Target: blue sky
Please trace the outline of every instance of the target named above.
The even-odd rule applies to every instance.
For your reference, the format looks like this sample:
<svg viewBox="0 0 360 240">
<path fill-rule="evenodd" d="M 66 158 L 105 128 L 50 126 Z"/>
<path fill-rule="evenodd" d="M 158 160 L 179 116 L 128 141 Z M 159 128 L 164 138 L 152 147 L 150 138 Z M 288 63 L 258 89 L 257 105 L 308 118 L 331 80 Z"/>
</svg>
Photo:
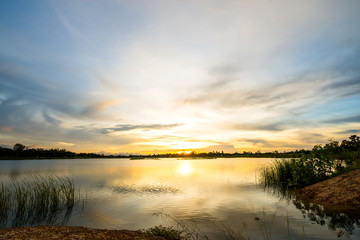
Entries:
<svg viewBox="0 0 360 240">
<path fill-rule="evenodd" d="M 0 145 L 7 146 L 20 142 L 28 146 L 65 148 L 77 152 L 147 153 L 174 152 L 189 149 L 199 151 L 223 150 L 229 152 L 307 149 L 318 143 L 325 143 L 330 139 L 341 140 L 360 132 L 360 33 L 358 26 L 360 2 L 355 0 L 334 1 L 330 0 L 309 1 L 262 0 L 252 1 L 167 1 L 75 0 L 69 1 L 13 0 L 0 2 Z"/>
</svg>

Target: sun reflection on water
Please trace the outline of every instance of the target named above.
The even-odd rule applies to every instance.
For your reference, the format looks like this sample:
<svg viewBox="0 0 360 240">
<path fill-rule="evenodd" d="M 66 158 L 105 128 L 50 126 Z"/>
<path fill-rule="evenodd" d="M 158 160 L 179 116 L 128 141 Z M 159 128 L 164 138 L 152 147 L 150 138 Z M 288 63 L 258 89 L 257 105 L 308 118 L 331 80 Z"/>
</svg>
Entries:
<svg viewBox="0 0 360 240">
<path fill-rule="evenodd" d="M 187 176 L 188 175 L 192 172 L 192 168 L 190 163 L 186 161 L 186 162 L 183 163 L 179 166 L 178 171 L 181 175 Z"/>
</svg>

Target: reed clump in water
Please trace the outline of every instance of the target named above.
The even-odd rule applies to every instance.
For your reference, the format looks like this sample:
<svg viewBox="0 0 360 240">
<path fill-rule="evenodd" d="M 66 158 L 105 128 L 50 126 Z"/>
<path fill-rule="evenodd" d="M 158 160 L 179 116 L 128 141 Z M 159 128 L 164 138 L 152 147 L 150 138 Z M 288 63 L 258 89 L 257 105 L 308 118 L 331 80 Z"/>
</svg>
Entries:
<svg viewBox="0 0 360 240">
<path fill-rule="evenodd" d="M 320 157 L 311 155 L 307 155 L 297 159 L 284 159 L 276 160 L 269 165 L 262 168 L 259 173 L 259 179 L 260 183 L 267 187 L 277 185 L 277 186 L 288 187 L 300 188 L 311 185 L 335 176 L 345 171 L 342 160 L 337 160 L 332 158 L 324 157 Z"/>
<path fill-rule="evenodd" d="M 360 137 L 353 135 L 348 138 L 351 140 L 344 140 L 340 143 L 332 140 L 323 146 L 321 145 L 315 145 L 309 154 L 304 155 L 299 158 L 275 160 L 272 164 L 261 169 L 260 174 L 260 182 L 266 186 L 282 185 L 300 188 L 311 185 L 351 170 L 360 168 Z"/>
<path fill-rule="evenodd" d="M 41 224 L 65 224 L 69 217 L 75 204 L 80 203 L 80 194 L 77 196 L 73 180 L 67 177 L 50 176 L 44 177 L 35 176 L 29 179 L 16 180 L 12 180 L 11 184 L 4 186 L 1 182 L 0 203 L 0 222 L 1 226 L 10 226 L 14 227 Z"/>
<path fill-rule="evenodd" d="M 142 231 L 146 234 L 152 236 L 162 236 L 167 239 L 176 240 L 207 240 L 214 239 L 239 240 L 243 240 L 247 239 L 240 233 L 237 233 L 226 224 L 220 220 L 212 218 L 209 214 L 205 216 L 211 218 L 207 220 L 203 219 L 204 220 L 202 223 L 201 219 L 196 219 L 191 217 L 183 218 L 176 218 L 170 215 L 163 212 L 154 213 L 154 215 L 161 217 L 164 221 L 169 220 L 173 221 L 176 225 L 176 229 L 173 226 L 165 227 L 161 225 L 153 227 Z M 211 236 L 208 235 L 207 230 L 211 229 Z M 246 231 L 246 225 L 244 225 L 245 229 Z"/>
</svg>

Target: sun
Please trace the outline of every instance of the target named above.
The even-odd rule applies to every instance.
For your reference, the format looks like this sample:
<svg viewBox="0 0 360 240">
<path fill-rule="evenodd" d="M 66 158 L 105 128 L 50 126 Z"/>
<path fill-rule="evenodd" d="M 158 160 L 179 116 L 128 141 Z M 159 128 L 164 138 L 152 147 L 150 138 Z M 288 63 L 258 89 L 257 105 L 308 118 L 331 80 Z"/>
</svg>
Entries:
<svg viewBox="0 0 360 240">
<path fill-rule="evenodd" d="M 178 151 L 177 154 L 181 154 L 188 155 L 193 151 L 189 150 L 180 150 L 182 151 Z"/>
</svg>

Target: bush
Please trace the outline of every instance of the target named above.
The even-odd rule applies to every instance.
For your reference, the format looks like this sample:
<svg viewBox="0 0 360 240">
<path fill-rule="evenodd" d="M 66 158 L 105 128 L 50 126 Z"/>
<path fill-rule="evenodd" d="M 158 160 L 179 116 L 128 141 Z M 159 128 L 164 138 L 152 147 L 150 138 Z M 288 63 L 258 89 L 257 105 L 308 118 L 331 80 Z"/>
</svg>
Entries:
<svg viewBox="0 0 360 240">
<path fill-rule="evenodd" d="M 309 154 L 311 155 L 304 156 L 298 159 L 287 159 L 275 160 L 272 164 L 265 167 L 261 169 L 260 174 L 260 182 L 267 186 L 272 185 L 280 185 L 288 187 L 294 187 L 299 188 L 314 184 L 321 181 L 325 180 L 331 177 L 343 172 L 344 168 L 342 165 L 342 161 L 336 160 L 330 157 L 321 156 L 321 158 L 317 157 L 313 154 Z"/>
<path fill-rule="evenodd" d="M 158 236 L 163 237 L 170 240 L 179 240 L 183 239 L 181 235 L 182 235 L 183 231 L 182 231 L 175 229 L 171 226 L 167 227 L 160 225 L 147 229 L 142 231 L 147 235 L 150 236 Z"/>
</svg>

